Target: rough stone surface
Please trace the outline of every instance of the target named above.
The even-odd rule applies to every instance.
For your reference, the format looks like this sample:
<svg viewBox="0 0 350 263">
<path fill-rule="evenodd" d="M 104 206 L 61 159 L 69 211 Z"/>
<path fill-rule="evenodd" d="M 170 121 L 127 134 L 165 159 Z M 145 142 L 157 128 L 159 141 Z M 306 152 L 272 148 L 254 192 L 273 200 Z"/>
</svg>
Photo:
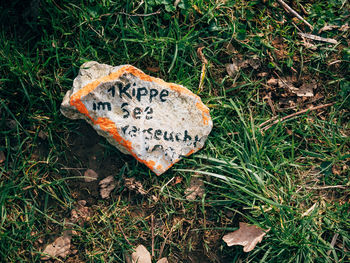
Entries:
<svg viewBox="0 0 350 263">
<path fill-rule="evenodd" d="M 206 139 L 212 128 L 212 121 L 207 107 L 202 103 L 201 99 L 186 88 L 180 85 L 165 82 L 160 79 L 147 75 L 140 70 L 130 65 L 124 65 L 115 67 L 91 61 L 82 65 L 78 74 L 73 83 L 73 88 L 66 93 L 61 106 L 61 112 L 67 117 L 73 119 L 84 119 L 92 125 L 97 132 L 123 153 L 130 154 L 147 166 L 159 176 L 184 156 L 188 156 L 202 148 Z"/>
</svg>

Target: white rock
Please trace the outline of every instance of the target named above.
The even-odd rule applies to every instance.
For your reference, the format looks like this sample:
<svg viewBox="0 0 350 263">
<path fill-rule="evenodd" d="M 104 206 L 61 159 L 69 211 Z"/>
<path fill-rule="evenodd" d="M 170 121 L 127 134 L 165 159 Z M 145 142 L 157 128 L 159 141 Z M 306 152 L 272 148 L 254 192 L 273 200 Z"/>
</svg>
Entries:
<svg viewBox="0 0 350 263">
<path fill-rule="evenodd" d="M 130 154 L 147 166 L 158 175 L 163 173 L 184 156 L 187 156 L 201 149 L 212 128 L 212 121 L 208 109 L 202 102 L 200 98 L 183 86 L 171 83 L 147 75 L 140 70 L 130 65 L 124 65 L 115 67 L 91 61 L 82 65 L 78 74 L 73 83 L 73 88 L 65 95 L 61 107 L 62 114 L 71 119 L 84 119 L 92 125 L 97 132 L 123 153 Z"/>
</svg>

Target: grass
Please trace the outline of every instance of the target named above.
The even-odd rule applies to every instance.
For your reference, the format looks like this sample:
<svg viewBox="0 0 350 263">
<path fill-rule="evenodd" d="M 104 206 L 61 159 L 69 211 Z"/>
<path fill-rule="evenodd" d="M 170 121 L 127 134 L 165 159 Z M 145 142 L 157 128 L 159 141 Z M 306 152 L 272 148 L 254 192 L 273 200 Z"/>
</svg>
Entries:
<svg viewBox="0 0 350 263">
<path fill-rule="evenodd" d="M 154 176 L 149 169 L 117 151 L 102 138 L 92 135 L 95 144 L 87 144 L 85 151 L 97 144 L 102 175 L 112 174 L 119 183 L 110 200 L 93 200 L 89 202 L 94 216 L 83 226 L 74 226 L 81 233 L 73 237 L 72 243 L 78 254 L 67 257 L 66 262 L 124 262 L 124 252 L 141 243 L 151 250 L 151 215 L 154 215 L 155 247 L 156 259 L 165 243 L 163 254 L 172 262 L 299 262 L 348 262 L 350 249 L 349 178 L 349 67 L 350 63 L 349 31 L 339 31 L 340 27 L 349 22 L 349 4 L 345 1 L 297 1 L 291 6 L 315 27 L 313 32 L 290 16 L 273 1 L 183 1 L 175 8 L 172 1 L 49 1 L 12 1 L 0 6 L 0 116 L 0 149 L 6 156 L 0 167 L 0 262 L 40 262 L 42 248 L 61 234 L 65 220 L 81 195 L 91 190 L 80 189 L 81 175 L 71 168 L 88 168 L 88 156 L 82 155 L 74 139 L 88 130 L 83 121 L 71 121 L 62 116 L 59 107 L 65 92 L 70 88 L 81 64 L 86 61 L 93 60 L 112 65 L 132 64 L 152 75 L 184 85 L 199 95 L 210 108 L 214 126 L 204 148 L 198 153 L 181 161 L 160 177 Z M 274 106 L 283 105 L 285 90 L 267 85 L 267 79 L 295 75 L 299 84 L 317 79 L 316 100 L 291 97 L 297 108 L 280 110 L 277 114 L 282 117 L 309 106 L 335 102 L 333 106 L 278 123 L 262 134 L 259 125 L 273 116 L 270 106 L 264 98 L 270 92 Z M 244 253 L 240 246 L 228 247 L 221 239 L 223 235 L 236 229 L 240 220 L 271 230 L 251 253 Z M 316 50 L 305 48 L 297 30 L 315 34 L 325 25 L 335 25 L 339 28 L 321 32 L 320 36 L 337 39 L 337 46 L 315 41 Z M 184 192 L 192 175 L 203 176 L 206 192 L 202 199 L 190 202 L 185 199 Z M 225 65 L 233 59 L 259 59 L 260 65 L 257 69 L 243 68 L 232 78 L 226 73 Z M 149 192 L 145 197 L 126 190 L 122 177 L 136 177 Z M 199 92 L 198 86 L 202 64 L 196 53 L 200 45 L 209 62 L 203 91 Z M 116 163 L 115 169 L 108 170 L 110 159 Z M 339 234 L 332 247 L 334 235 Z M 173 178 L 181 178 L 177 184 Z M 135 15 L 155 13 L 148 16 Z"/>
</svg>

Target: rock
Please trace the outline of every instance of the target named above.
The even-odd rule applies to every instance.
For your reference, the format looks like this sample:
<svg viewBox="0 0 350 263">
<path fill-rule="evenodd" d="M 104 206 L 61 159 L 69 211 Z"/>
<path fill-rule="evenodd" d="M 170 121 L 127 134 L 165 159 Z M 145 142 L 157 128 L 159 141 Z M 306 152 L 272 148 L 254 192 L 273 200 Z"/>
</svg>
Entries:
<svg viewBox="0 0 350 263">
<path fill-rule="evenodd" d="M 167 83 L 160 79 L 147 75 L 140 70 L 130 65 L 124 65 L 115 67 L 91 61 L 82 65 L 78 74 L 73 83 L 73 88 L 66 93 L 61 106 L 61 113 L 70 119 L 84 119 L 94 127 L 98 134 L 104 137 L 113 145 L 122 152 L 133 156 L 139 161 L 147 166 L 158 175 L 163 173 L 184 156 L 188 156 L 202 148 L 206 139 L 212 128 L 212 121 L 208 109 L 202 102 L 200 98 L 183 86 L 171 83 Z"/>
</svg>

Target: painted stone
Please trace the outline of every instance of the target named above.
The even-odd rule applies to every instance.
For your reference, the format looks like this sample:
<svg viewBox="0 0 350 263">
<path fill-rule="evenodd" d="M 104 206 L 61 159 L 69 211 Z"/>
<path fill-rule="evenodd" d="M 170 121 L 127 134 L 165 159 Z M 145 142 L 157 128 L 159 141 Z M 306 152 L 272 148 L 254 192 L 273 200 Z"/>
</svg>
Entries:
<svg viewBox="0 0 350 263">
<path fill-rule="evenodd" d="M 130 65 L 125 65 L 113 67 L 105 64 L 99 64 L 93 60 L 82 65 L 78 75 L 74 80 L 72 89 L 68 91 L 63 100 L 61 107 L 62 115 L 72 119 L 84 119 L 91 124 L 98 134 L 104 137 L 113 145 L 122 152 L 133 156 L 139 161 L 147 166 L 158 175 L 163 173 L 184 156 L 188 156 L 202 148 L 206 139 L 212 128 L 212 122 L 208 108 L 204 105 L 199 97 L 183 86 L 172 83 L 168 83 L 158 78 L 151 77 L 140 70 Z"/>
</svg>

